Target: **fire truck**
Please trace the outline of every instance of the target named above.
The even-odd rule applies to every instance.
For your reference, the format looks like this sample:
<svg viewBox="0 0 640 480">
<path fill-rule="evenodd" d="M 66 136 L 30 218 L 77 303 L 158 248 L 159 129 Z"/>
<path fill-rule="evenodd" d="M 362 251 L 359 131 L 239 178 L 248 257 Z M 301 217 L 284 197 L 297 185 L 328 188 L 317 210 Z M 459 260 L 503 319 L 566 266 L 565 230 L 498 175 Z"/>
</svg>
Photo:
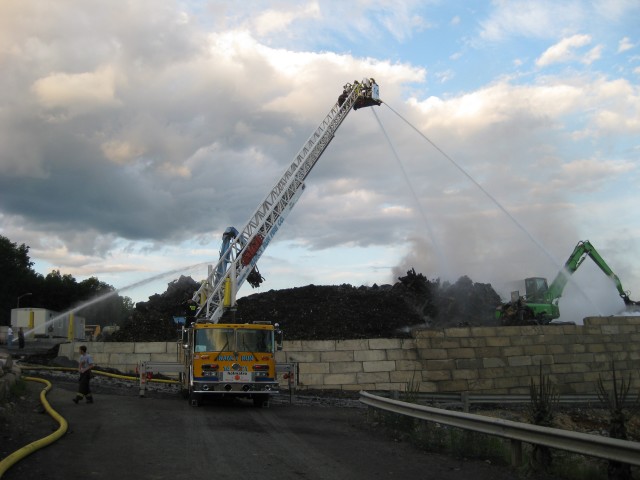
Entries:
<svg viewBox="0 0 640 480">
<path fill-rule="evenodd" d="M 305 187 L 304 181 L 333 138 L 337 130 L 351 110 L 380 105 L 379 87 L 372 77 L 346 84 L 328 114 L 304 144 L 285 171 L 240 231 L 232 227 L 225 229 L 218 263 L 208 267 L 208 275 L 192 298 L 193 314 L 182 329 L 182 344 L 179 354 L 183 367 L 181 375 L 182 390 L 192 406 L 197 406 L 207 398 L 231 396 L 249 398 L 259 407 L 267 405 L 271 394 L 278 393 L 275 354 L 282 346 L 282 333 L 276 323 L 244 323 L 236 318 L 236 293 L 245 280 L 256 288 L 263 280 L 256 266 L 259 259 L 300 197 Z"/>
</svg>

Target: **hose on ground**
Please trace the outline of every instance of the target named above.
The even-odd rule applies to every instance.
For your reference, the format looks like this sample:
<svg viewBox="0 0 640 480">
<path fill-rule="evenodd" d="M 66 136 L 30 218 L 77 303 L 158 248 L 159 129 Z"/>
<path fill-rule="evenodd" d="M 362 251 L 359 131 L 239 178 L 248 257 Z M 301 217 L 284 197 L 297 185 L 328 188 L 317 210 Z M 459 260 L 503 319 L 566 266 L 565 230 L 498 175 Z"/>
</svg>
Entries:
<svg viewBox="0 0 640 480">
<path fill-rule="evenodd" d="M 19 364 L 20 368 L 23 370 L 51 370 L 70 371 L 77 372 L 77 368 L 65 367 L 56 367 L 35 365 Z M 93 374 L 115 378 L 135 381 L 139 380 L 139 376 L 127 375 L 100 371 L 101 370 L 92 369 L 92 374 Z M 145 381 L 150 382 L 173 384 L 181 383 L 176 380 L 166 379 L 152 378 Z"/>
<path fill-rule="evenodd" d="M 45 409 L 50 416 L 59 423 L 59 428 L 53 433 L 41 439 L 35 441 L 19 449 L 0 461 L 0 479 L 8 469 L 16 463 L 32 453 L 56 441 L 66 433 L 68 426 L 67 421 L 54 410 L 48 402 L 46 398 L 46 393 L 52 388 L 52 384 L 48 381 L 43 379 L 32 377 L 24 377 L 25 380 L 43 383 L 47 386 L 40 392 L 40 400 Z"/>
</svg>

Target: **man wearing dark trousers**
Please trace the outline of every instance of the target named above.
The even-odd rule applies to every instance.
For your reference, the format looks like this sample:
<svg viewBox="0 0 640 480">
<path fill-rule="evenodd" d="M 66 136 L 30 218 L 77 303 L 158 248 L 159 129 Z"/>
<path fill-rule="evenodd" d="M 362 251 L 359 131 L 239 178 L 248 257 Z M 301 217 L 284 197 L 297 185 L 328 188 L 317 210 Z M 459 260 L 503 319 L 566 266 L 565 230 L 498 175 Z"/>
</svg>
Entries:
<svg viewBox="0 0 640 480">
<path fill-rule="evenodd" d="M 93 403 L 93 398 L 90 389 L 91 370 L 94 366 L 93 360 L 91 355 L 87 353 L 87 349 L 84 345 L 79 347 L 80 357 L 78 361 L 79 365 L 78 369 L 80 374 L 78 392 L 76 396 L 72 401 L 77 404 L 81 399 L 85 398 L 87 403 Z"/>
</svg>

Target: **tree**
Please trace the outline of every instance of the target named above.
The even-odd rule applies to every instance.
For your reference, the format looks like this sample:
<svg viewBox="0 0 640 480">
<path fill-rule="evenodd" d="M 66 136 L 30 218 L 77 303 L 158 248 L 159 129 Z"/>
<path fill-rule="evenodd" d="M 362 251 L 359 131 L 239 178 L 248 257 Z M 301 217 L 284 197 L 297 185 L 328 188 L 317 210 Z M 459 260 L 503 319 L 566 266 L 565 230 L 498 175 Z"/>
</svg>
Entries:
<svg viewBox="0 0 640 480">
<path fill-rule="evenodd" d="M 0 272 L 3 272 L 0 276 L 0 325 L 8 325 L 10 322 L 10 311 L 17 306 L 17 298 L 25 293 L 32 293 L 31 287 L 37 275 L 32 269 L 33 263 L 28 255 L 29 251 L 29 247 L 24 244 L 18 245 L 12 242 L 4 236 L 0 236 Z"/>
<path fill-rule="evenodd" d="M 87 304 L 77 312 L 91 321 L 91 324 L 99 325 L 103 327 L 107 325 L 120 325 L 132 313 L 134 306 L 132 300 L 128 297 L 121 297 L 112 286 L 100 281 L 95 276 L 78 283 L 78 289 L 80 294 L 81 302 Z"/>
<path fill-rule="evenodd" d="M 133 308 L 131 299 L 119 296 L 113 286 L 100 281 L 95 277 L 91 277 L 78 283 L 74 277 L 68 274 L 62 275 L 59 270 L 54 270 L 47 275 L 43 284 L 43 295 L 45 308 L 61 312 L 80 307 L 77 311 L 79 315 L 85 318 L 88 324 L 95 324 L 103 326 L 122 323 L 130 314 Z"/>
<path fill-rule="evenodd" d="M 165 293 L 152 295 L 147 302 L 138 302 L 129 318 L 125 321 L 120 330 L 109 338 L 113 341 L 172 341 L 178 339 L 178 327 L 174 321 L 174 317 L 183 317 L 187 314 L 188 304 L 194 292 L 200 285 L 190 277 L 181 276 L 178 280 L 170 282 Z"/>
<path fill-rule="evenodd" d="M 118 296 L 113 287 L 93 277 L 79 282 L 70 274 L 63 274 L 58 270 L 53 270 L 44 277 L 33 270 L 34 263 L 29 256 L 29 247 L 24 244 L 17 245 L 4 236 L 0 236 L 0 306 L 0 325 L 9 325 L 11 309 L 17 308 L 17 298 L 26 293 L 32 294 L 20 301 L 20 307 L 28 306 L 62 312 L 87 304 L 77 312 L 91 324 L 98 324 L 102 326 L 110 324 L 119 324 L 130 315 L 133 309 L 133 303 L 130 298 Z"/>
<path fill-rule="evenodd" d="M 53 270 L 45 277 L 41 292 L 42 297 L 47 309 L 62 312 L 69 309 L 75 305 L 80 298 L 78 284 L 74 277 L 69 274 L 64 275 L 58 270 Z"/>
</svg>

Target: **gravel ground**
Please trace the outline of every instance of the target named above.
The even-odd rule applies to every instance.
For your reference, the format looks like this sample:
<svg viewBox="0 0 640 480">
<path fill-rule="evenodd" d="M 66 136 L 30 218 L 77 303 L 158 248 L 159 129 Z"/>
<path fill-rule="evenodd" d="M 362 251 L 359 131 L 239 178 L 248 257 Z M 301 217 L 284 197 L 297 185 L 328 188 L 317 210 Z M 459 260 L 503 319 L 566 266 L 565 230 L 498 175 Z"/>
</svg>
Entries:
<svg viewBox="0 0 640 480">
<path fill-rule="evenodd" d="M 31 382 L 26 382 L 14 390 L 8 402 L 0 405 L 0 459 L 4 458 L 20 448 L 34 441 L 49 435 L 57 429 L 58 425 L 45 411 L 40 401 L 39 396 L 45 385 Z"/>
</svg>

